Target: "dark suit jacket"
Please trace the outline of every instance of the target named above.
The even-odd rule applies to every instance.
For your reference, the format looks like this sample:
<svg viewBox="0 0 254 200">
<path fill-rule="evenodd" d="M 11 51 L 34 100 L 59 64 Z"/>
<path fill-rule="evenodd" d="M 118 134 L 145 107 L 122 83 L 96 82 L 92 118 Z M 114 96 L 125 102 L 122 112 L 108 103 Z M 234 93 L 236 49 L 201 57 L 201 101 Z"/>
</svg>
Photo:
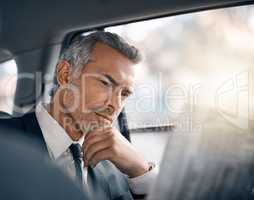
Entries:
<svg viewBox="0 0 254 200">
<path fill-rule="evenodd" d="M 41 160 L 38 163 L 37 159 L 42 156 L 40 152 L 32 152 L 29 146 L 21 143 L 15 140 L 14 141 L 10 141 L 0 136 L 0 157 L 1 161 L 0 170 L 0 199 L 3 200 L 7 199 L 8 200 L 55 200 L 59 199 L 64 200 L 90 200 L 90 198 L 77 187 L 73 183 L 67 176 L 64 176 L 63 172 L 60 170 L 53 164 L 45 160 Z M 33 162 L 36 160 L 37 162 Z"/>
<path fill-rule="evenodd" d="M 101 199 L 124 200 L 128 200 L 133 199 L 132 195 L 130 191 L 126 176 L 119 171 L 111 162 L 107 161 L 102 161 L 94 168 L 88 168 L 88 181 L 89 189 L 92 194 L 92 199 Z M 32 149 L 36 148 L 43 152 L 44 157 L 49 160 L 49 156 L 44 138 L 34 112 L 23 115 L 22 117 L 0 119 L 0 134 L 5 136 L 4 137 L 13 140 L 23 140 L 28 145 L 32 147 Z"/>
</svg>

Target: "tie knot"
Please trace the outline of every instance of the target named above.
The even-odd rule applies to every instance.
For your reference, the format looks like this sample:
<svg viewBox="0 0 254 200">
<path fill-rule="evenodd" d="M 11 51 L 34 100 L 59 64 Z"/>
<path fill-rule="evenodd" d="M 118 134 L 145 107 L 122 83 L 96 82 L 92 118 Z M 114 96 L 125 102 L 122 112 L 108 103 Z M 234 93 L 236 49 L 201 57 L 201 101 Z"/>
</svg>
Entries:
<svg viewBox="0 0 254 200">
<path fill-rule="evenodd" d="M 71 144 L 71 146 L 69 148 L 73 156 L 74 160 L 76 159 L 80 159 L 81 157 L 81 146 L 78 144 Z"/>
</svg>

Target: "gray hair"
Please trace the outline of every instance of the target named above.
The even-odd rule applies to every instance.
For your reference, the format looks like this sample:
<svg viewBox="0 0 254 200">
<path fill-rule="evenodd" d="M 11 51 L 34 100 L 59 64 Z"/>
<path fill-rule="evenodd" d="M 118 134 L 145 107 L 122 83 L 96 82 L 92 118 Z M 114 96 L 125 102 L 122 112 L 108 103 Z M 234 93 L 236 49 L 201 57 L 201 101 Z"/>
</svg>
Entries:
<svg viewBox="0 0 254 200">
<path fill-rule="evenodd" d="M 101 31 L 97 31 L 85 36 L 80 36 L 76 37 L 73 41 L 67 48 L 63 50 L 60 56 L 59 61 L 65 60 L 69 62 L 72 67 L 74 74 L 78 74 L 89 61 L 91 53 L 96 43 L 99 42 L 111 47 L 112 48 L 116 50 L 120 53 L 125 56 L 131 61 L 135 64 L 141 61 L 142 57 L 140 51 L 135 47 L 127 43 L 123 38 L 118 35 L 114 33 L 107 32 Z M 55 75 L 54 83 L 55 85 L 55 89 L 52 90 L 51 97 L 55 92 L 56 89 L 57 89 L 58 85 L 56 78 L 56 73 Z"/>
</svg>

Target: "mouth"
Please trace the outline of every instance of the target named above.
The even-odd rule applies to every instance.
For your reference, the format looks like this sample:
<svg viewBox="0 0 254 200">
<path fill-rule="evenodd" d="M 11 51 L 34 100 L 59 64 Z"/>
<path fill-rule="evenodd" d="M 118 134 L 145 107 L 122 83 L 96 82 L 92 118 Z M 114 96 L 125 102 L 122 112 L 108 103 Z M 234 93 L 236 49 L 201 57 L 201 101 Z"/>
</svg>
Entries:
<svg viewBox="0 0 254 200">
<path fill-rule="evenodd" d="M 113 120 L 110 118 L 99 113 L 95 112 L 96 115 L 106 120 L 111 123 L 113 123 Z"/>
</svg>

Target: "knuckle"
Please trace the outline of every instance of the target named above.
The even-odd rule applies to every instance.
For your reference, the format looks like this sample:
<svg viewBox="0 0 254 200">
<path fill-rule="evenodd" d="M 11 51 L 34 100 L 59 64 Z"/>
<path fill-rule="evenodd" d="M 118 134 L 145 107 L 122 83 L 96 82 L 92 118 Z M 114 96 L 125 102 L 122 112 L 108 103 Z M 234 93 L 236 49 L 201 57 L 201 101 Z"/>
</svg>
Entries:
<svg viewBox="0 0 254 200">
<path fill-rule="evenodd" d="M 110 134 L 112 134 L 113 136 L 114 133 L 113 129 L 109 129 Z"/>
<path fill-rule="evenodd" d="M 106 133 L 108 137 L 112 137 L 113 135 L 114 134 L 110 131 L 106 132 Z"/>
</svg>

